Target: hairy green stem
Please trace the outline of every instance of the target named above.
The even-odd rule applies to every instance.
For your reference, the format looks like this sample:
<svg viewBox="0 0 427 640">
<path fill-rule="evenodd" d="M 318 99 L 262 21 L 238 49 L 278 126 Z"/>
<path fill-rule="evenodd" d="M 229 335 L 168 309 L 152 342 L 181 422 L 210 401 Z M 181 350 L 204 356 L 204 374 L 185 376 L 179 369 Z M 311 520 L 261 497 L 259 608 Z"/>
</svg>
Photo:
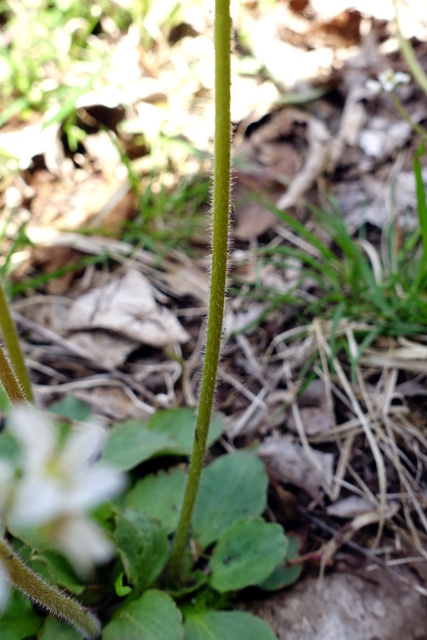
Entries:
<svg viewBox="0 0 427 640">
<path fill-rule="evenodd" d="M 216 0 L 215 7 L 214 39 L 215 47 L 215 126 L 213 188 L 212 266 L 205 355 L 194 441 L 183 502 L 169 565 L 169 576 L 172 582 L 179 582 L 190 526 L 192 514 L 202 471 L 212 410 L 220 351 L 225 300 L 227 269 L 229 212 L 230 202 L 230 163 L 231 159 L 230 142 L 231 135 L 230 114 L 230 78 L 231 22 L 229 0 Z"/>
<path fill-rule="evenodd" d="M 25 396 L 18 383 L 3 349 L 0 344 L 0 380 L 11 403 L 14 404 L 21 402 L 25 402 L 26 400 Z"/>
<path fill-rule="evenodd" d="M 86 639 L 94 639 L 100 636 L 101 628 L 99 621 L 95 616 L 86 610 L 78 603 L 48 583 L 24 564 L 4 539 L 0 537 L 0 559 L 6 570 L 10 580 L 15 586 L 32 600 L 42 605 L 52 613 L 72 624 Z"/>
<path fill-rule="evenodd" d="M 34 400 L 31 382 L 20 345 L 15 325 L 11 316 L 9 307 L 2 282 L 0 281 L 0 328 L 15 374 L 27 400 L 34 404 Z"/>
</svg>

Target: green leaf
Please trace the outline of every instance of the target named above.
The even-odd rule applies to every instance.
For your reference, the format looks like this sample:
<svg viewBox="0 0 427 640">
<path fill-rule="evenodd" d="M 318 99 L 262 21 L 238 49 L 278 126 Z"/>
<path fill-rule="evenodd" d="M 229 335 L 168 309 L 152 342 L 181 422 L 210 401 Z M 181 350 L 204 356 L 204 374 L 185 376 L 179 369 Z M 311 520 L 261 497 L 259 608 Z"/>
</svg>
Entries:
<svg viewBox="0 0 427 640">
<path fill-rule="evenodd" d="M 0 616 L 0 636 L 1 640 L 21 640 L 36 635 L 42 623 L 42 619 L 36 615 L 30 601 L 15 590 L 13 589 L 9 603 L 6 608 L 5 612 Z"/>
<path fill-rule="evenodd" d="M 69 418 L 80 421 L 86 420 L 91 415 L 91 409 L 89 405 L 78 399 L 71 396 L 66 396 L 54 403 L 49 407 L 49 411 L 64 418 Z"/>
<path fill-rule="evenodd" d="M 277 567 L 269 577 L 258 586 L 267 591 L 276 591 L 294 584 L 299 578 L 302 571 L 302 567 L 300 564 L 287 567 L 286 562 Z"/>
<path fill-rule="evenodd" d="M 52 617 L 47 617 L 38 638 L 38 640 L 83 640 L 82 635 L 69 625 Z"/>
<path fill-rule="evenodd" d="M 167 436 L 156 432 L 152 433 L 147 429 L 147 425 L 138 420 L 128 420 L 113 427 L 109 432 L 109 438 L 103 454 L 102 459 L 111 463 L 121 470 L 129 470 L 151 457 L 168 446 L 169 440 Z"/>
<path fill-rule="evenodd" d="M 18 526 L 13 523 L 12 525 L 8 524 L 8 529 L 15 539 L 21 541 L 30 549 L 32 548 L 39 551 L 44 551 L 48 548 L 48 544 L 41 528 L 23 526 L 21 525 Z M 31 552 L 29 552 L 29 557 L 31 557 Z"/>
<path fill-rule="evenodd" d="M 11 406 L 12 406 L 8 396 L 2 384 L 0 384 L 0 411 L 7 413 L 11 410 Z M 1 159 L 0 161 L 0 175 L 1 173 Z M 0 160 L 1 158 L 1 148 L 0 150 Z M 1 269 L 0 272 L 1 274 Z"/>
<path fill-rule="evenodd" d="M 10 463 L 15 466 L 19 464 L 22 459 L 22 455 L 20 447 L 18 443 L 12 436 L 7 433 L 0 433 L 0 457 L 6 459 Z"/>
<path fill-rule="evenodd" d="M 117 546 L 128 580 L 134 587 L 136 592 L 140 592 L 147 588 L 158 577 L 167 561 L 169 553 L 169 543 L 167 534 L 159 522 L 142 512 L 137 512 L 127 508 L 123 513 L 119 513 L 116 517 L 117 525 L 115 536 Z"/>
<path fill-rule="evenodd" d="M 58 584 L 64 587 L 69 591 L 77 595 L 81 594 L 85 588 L 78 579 L 72 568 L 66 559 L 59 553 L 53 550 L 46 549 L 37 554 L 33 553 L 30 562 L 31 566 L 35 571 L 48 579 L 48 581 Z"/>
<path fill-rule="evenodd" d="M 110 533 L 113 533 L 115 529 L 114 516 L 118 511 L 123 511 L 127 505 L 126 504 L 126 494 L 122 494 L 114 499 L 114 501 L 106 501 L 99 505 L 91 511 L 91 517 L 96 521 L 99 526 Z"/>
<path fill-rule="evenodd" d="M 247 612 L 228 612 L 206 611 L 189 615 L 186 619 L 184 626 L 184 640 L 276 640 L 276 637 L 267 623 L 259 618 Z"/>
<path fill-rule="evenodd" d="M 142 511 L 161 522 L 161 523 L 169 535 L 176 529 L 185 488 L 186 472 L 184 468 L 177 467 L 169 471 L 161 471 L 157 474 L 152 474 L 137 482 L 133 488 L 129 492 L 126 498 L 126 505 L 138 512 Z"/>
<path fill-rule="evenodd" d="M 200 592 L 201 588 L 208 583 L 208 577 L 205 571 L 201 570 L 193 570 L 194 561 L 189 553 L 189 571 L 185 573 L 187 567 L 184 567 L 183 575 L 184 581 L 188 574 L 189 578 L 183 585 L 175 589 L 168 588 L 168 592 L 175 600 L 180 601 L 192 594 L 195 594 L 195 598 Z M 203 593 L 207 593 L 212 596 L 213 592 L 205 589 Z M 215 594 L 216 601 L 219 595 Z M 185 553 L 188 553 L 187 549 Z"/>
<path fill-rule="evenodd" d="M 303 567 L 301 563 L 291 566 L 287 566 L 287 561 L 298 557 L 301 545 L 301 541 L 297 536 L 289 535 L 287 537 L 288 544 L 286 552 L 286 561 L 275 568 L 272 574 L 263 582 L 259 586 L 263 589 L 269 591 L 274 591 L 291 585 L 298 580 L 302 572 Z"/>
<path fill-rule="evenodd" d="M 191 408 L 160 411 L 158 412 L 145 424 L 139 420 L 131 420 L 118 424 L 111 429 L 108 443 L 103 455 L 104 460 L 112 463 L 121 470 L 128 470 L 155 456 L 166 455 L 181 455 L 185 456 L 191 454 L 195 425 L 195 414 Z M 223 432 L 223 418 L 219 414 L 211 424 L 208 446 L 213 443 Z"/>
<path fill-rule="evenodd" d="M 252 585 L 256 585 L 265 580 L 283 559 L 285 555 L 287 546 L 287 540 L 280 525 L 267 523 L 259 517 L 248 521 L 238 521 L 221 536 L 209 563 L 212 572 L 210 583 L 213 588 L 220 592 L 238 590 Z"/>
<path fill-rule="evenodd" d="M 180 612 L 171 598 L 164 592 L 151 590 L 144 593 L 138 600 L 122 605 L 115 613 L 112 620 L 105 628 L 102 635 L 103 640 L 182 640 L 183 636 L 182 617 Z"/>
<path fill-rule="evenodd" d="M 124 597 L 132 593 L 132 588 L 128 586 L 123 583 L 123 579 L 125 576 L 124 572 L 121 572 L 115 581 L 115 590 L 116 594 L 120 597 Z"/>
<path fill-rule="evenodd" d="M 203 471 L 192 520 L 193 537 L 203 549 L 219 538 L 221 534 L 238 520 L 251 518 L 262 513 L 265 508 L 268 483 L 268 479 L 262 462 L 254 453 L 246 451 L 239 451 L 232 454 L 222 456 L 216 460 Z"/>
</svg>

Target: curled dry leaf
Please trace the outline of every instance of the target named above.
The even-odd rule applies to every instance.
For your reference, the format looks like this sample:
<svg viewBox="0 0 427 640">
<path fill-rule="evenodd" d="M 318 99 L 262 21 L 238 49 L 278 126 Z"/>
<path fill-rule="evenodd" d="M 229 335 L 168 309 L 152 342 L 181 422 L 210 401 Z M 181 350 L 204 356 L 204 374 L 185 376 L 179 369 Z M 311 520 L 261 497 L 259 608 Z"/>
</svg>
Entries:
<svg viewBox="0 0 427 640">
<path fill-rule="evenodd" d="M 138 348 L 140 342 L 130 339 L 124 335 L 113 336 L 109 333 L 105 331 L 96 329 L 92 331 L 82 331 L 74 332 L 68 336 L 68 340 L 73 346 L 78 348 L 89 359 L 99 364 L 108 370 L 119 366 L 123 364 L 132 351 Z"/>
<path fill-rule="evenodd" d="M 126 359 L 141 343 L 161 348 L 177 343 L 186 342 L 190 337 L 171 310 L 161 303 L 168 301 L 148 281 L 144 276 L 134 269 L 121 277 L 113 277 L 106 285 L 92 289 L 73 301 L 57 297 L 26 306 L 24 315 L 34 326 L 29 328 L 81 357 L 85 357 L 108 369 L 120 366 Z"/>
<path fill-rule="evenodd" d="M 189 295 L 199 300 L 203 303 L 207 303 L 209 290 L 209 278 L 207 273 L 207 269 L 195 261 L 192 261 L 189 265 L 172 262 L 166 262 L 164 266 L 166 271 L 163 275 L 164 281 L 170 286 L 172 291 L 177 295 L 184 296 Z"/>
<path fill-rule="evenodd" d="M 98 328 L 115 332 L 125 336 L 130 339 L 157 347 L 164 347 L 175 342 L 184 343 L 190 338 L 188 334 L 170 310 L 156 302 L 156 291 L 146 278 L 136 270 L 130 270 L 123 276 L 110 280 L 105 286 L 91 290 L 76 300 L 70 310 L 67 323 L 67 329 L 79 331 Z"/>
<path fill-rule="evenodd" d="M 24 321 L 31 323 L 29 329 L 80 357 L 85 357 L 108 369 L 114 368 L 123 364 L 129 354 L 143 344 L 161 348 L 177 343 L 186 342 L 190 337 L 169 308 L 162 304 L 167 301 L 167 297 L 160 294 L 141 273 L 134 270 L 121 277 L 114 277 L 104 286 L 92 289 L 74 301 L 56 296 L 44 299 L 32 299 L 33 304 L 23 304 Z M 14 309 L 21 308 L 18 302 Z"/>
</svg>

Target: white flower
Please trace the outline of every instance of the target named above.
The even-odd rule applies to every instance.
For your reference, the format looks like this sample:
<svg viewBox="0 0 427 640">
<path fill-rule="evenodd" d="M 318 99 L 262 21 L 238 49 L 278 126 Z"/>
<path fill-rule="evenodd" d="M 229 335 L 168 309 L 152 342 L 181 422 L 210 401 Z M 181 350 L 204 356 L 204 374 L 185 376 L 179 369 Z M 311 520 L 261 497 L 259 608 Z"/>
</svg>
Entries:
<svg viewBox="0 0 427 640">
<path fill-rule="evenodd" d="M 9 429 L 22 445 L 24 455 L 23 472 L 16 489 L 6 518 L 11 526 L 47 526 L 52 542 L 65 553 L 77 570 L 81 572 L 93 562 L 103 561 L 114 555 L 112 546 L 99 527 L 84 516 L 84 511 L 93 507 L 114 496 L 124 488 L 125 477 L 113 467 L 98 460 L 106 439 L 106 432 L 101 426 L 85 424 L 77 431 L 71 433 L 62 445 L 58 441 L 58 431 L 48 419 L 35 409 L 22 405 L 14 409 L 8 421 Z"/>
<path fill-rule="evenodd" d="M 382 91 L 389 93 L 393 91 L 399 85 L 409 83 L 411 78 L 408 74 L 399 71 L 395 73 L 392 69 L 388 69 L 378 74 L 378 81 L 373 80 L 369 80 L 366 82 L 366 86 L 371 93 L 378 94 Z"/>
</svg>

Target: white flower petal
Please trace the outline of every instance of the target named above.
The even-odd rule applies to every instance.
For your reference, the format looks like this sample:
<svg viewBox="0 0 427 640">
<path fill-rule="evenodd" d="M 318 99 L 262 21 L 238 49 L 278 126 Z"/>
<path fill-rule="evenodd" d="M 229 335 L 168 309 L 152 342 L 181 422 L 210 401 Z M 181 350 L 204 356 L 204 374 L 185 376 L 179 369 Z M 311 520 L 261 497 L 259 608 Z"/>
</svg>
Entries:
<svg viewBox="0 0 427 640">
<path fill-rule="evenodd" d="M 100 426 L 91 424 L 85 424 L 81 430 L 71 433 L 68 438 L 61 454 L 61 466 L 66 469 L 72 472 L 94 461 L 101 454 L 107 438 L 106 430 Z"/>
<path fill-rule="evenodd" d="M 370 79 L 366 81 L 366 87 L 370 93 L 374 95 L 378 95 L 382 90 L 382 85 L 377 81 Z"/>
<path fill-rule="evenodd" d="M 126 482 L 126 476 L 109 465 L 103 463 L 99 463 L 88 469 L 77 478 L 76 478 L 72 489 L 69 494 L 68 499 L 70 510 L 83 510 L 91 508 L 119 494 L 125 488 Z"/>
<path fill-rule="evenodd" d="M 64 553 L 78 573 L 84 575 L 92 568 L 93 564 L 105 563 L 114 557 L 115 550 L 113 545 L 98 526 L 91 521 L 80 516 L 65 519 L 62 524 L 61 528 L 57 535 L 56 540 L 59 549 Z"/>
<path fill-rule="evenodd" d="M 403 72 L 394 72 L 393 69 L 388 69 L 378 74 L 378 79 L 382 87 L 385 92 L 390 92 L 394 90 L 398 84 L 407 84 L 411 79 L 409 75 Z"/>
<path fill-rule="evenodd" d="M 403 84 L 407 84 L 410 82 L 411 78 L 412 77 L 408 74 L 403 72 L 397 71 L 394 76 L 396 85 Z"/>
<path fill-rule="evenodd" d="M 9 516 L 10 523 L 26 526 L 44 524 L 64 513 L 68 509 L 66 497 L 60 486 L 56 483 L 52 483 L 49 478 L 39 477 L 34 475 L 30 475 L 22 479 L 17 488 Z"/>
<path fill-rule="evenodd" d="M 41 468 L 54 451 L 56 440 L 54 426 L 39 412 L 35 408 L 24 405 L 18 405 L 12 412 L 8 419 L 8 426 L 12 433 L 21 443 L 24 449 L 24 453 L 26 462 L 26 467 L 29 469 Z"/>
<path fill-rule="evenodd" d="M 393 69 L 388 69 L 378 74 L 378 79 L 382 87 L 385 92 L 389 92 L 393 90 L 395 86 L 394 73 Z"/>
</svg>

